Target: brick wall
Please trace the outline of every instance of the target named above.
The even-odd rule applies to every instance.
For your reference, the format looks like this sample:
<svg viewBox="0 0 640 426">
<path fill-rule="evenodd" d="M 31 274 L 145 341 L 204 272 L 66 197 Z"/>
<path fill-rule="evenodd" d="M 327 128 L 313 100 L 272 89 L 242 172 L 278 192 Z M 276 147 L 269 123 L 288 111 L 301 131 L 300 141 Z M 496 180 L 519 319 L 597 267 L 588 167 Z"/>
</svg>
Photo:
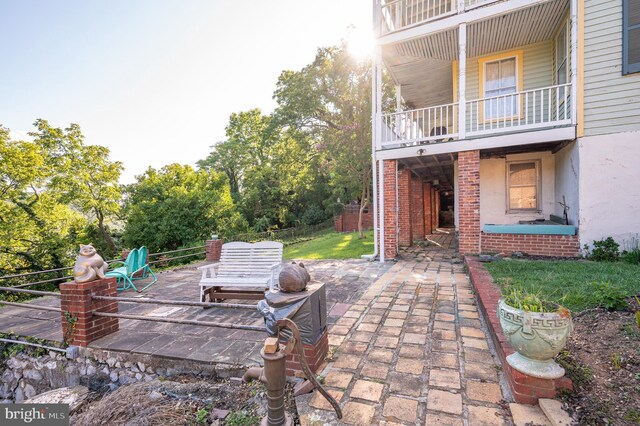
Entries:
<svg viewBox="0 0 640 426">
<path fill-rule="evenodd" d="M 359 213 L 349 212 L 343 212 L 341 215 L 334 217 L 334 226 L 336 232 L 350 232 L 357 231 L 358 227 Z M 373 213 L 371 211 L 363 213 L 363 230 L 372 229 L 373 225 Z M 372 206 L 369 207 L 372 209 Z"/>
<path fill-rule="evenodd" d="M 424 229 L 425 235 L 433 233 L 432 220 L 432 188 L 430 183 L 425 182 L 423 185 L 423 199 L 424 221 Z"/>
<path fill-rule="evenodd" d="M 313 373 L 316 373 L 321 365 L 322 365 L 328 353 L 329 346 L 328 341 L 328 333 L 326 327 L 324 331 L 318 339 L 315 344 L 302 344 L 306 362 Z M 287 355 L 285 363 L 286 375 L 292 377 L 305 377 L 303 371 L 297 352 L 298 351 L 293 351 L 291 354 Z"/>
<path fill-rule="evenodd" d="M 580 257 L 580 245 L 578 236 L 552 235 L 507 234 L 483 233 L 481 235 L 481 245 L 483 253 L 504 253 L 508 255 L 516 251 L 530 255 L 545 256 L 570 257 Z"/>
<path fill-rule="evenodd" d="M 408 169 L 399 169 L 398 174 L 398 246 L 407 247 L 412 245 L 413 238 L 412 225 L 411 187 L 411 171 Z"/>
<path fill-rule="evenodd" d="M 415 176 L 411 177 L 411 194 L 412 222 L 413 236 L 414 240 L 423 240 L 425 235 L 424 228 L 424 218 L 423 214 L 424 210 L 423 201 L 422 178 Z"/>
<path fill-rule="evenodd" d="M 497 313 L 498 302 L 501 295 L 499 288 L 494 284 L 491 276 L 477 258 L 471 257 L 465 257 L 465 262 L 469 271 L 470 280 L 476 292 L 480 310 L 487 324 L 488 331 L 497 351 L 507 382 L 517 402 L 527 404 L 537 404 L 539 398 L 554 398 L 560 389 L 572 389 L 572 382 L 567 376 L 557 379 L 541 379 L 526 375 L 512 368 L 506 361 L 506 357 L 513 353 L 514 351 L 503 332 Z"/>
<path fill-rule="evenodd" d="M 384 182 L 384 207 L 384 255 L 386 259 L 391 259 L 396 257 L 397 253 L 397 226 L 396 203 L 396 184 L 397 160 L 384 160 L 383 164 Z"/>
<path fill-rule="evenodd" d="M 86 346 L 93 341 L 119 330 L 119 323 L 117 318 L 98 317 L 93 315 L 93 311 L 112 313 L 118 313 L 118 301 L 101 301 L 92 299 L 92 295 L 110 296 L 117 297 L 116 278 L 107 278 L 105 279 L 82 283 L 69 282 L 60 285 L 61 301 L 61 316 L 63 331 L 63 338 L 70 344 L 81 346 Z M 66 313 L 75 320 L 75 325 L 67 320 Z"/>
<path fill-rule="evenodd" d="M 460 152 L 458 156 L 459 205 L 459 254 L 475 254 L 480 252 L 480 166 L 479 150 Z"/>
</svg>

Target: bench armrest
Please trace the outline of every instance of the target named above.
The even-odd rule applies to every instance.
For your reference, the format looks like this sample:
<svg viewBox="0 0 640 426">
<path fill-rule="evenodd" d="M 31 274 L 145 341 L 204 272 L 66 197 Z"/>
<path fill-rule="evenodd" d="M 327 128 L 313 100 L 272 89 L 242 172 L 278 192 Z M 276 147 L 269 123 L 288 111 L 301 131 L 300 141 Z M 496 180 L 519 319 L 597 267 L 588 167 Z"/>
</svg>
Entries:
<svg viewBox="0 0 640 426">
<path fill-rule="evenodd" d="M 215 278 L 217 274 L 216 271 L 217 267 L 219 266 L 219 262 L 211 264 L 201 266 L 196 268 L 201 271 L 202 271 L 202 275 L 201 279 L 211 278 Z"/>
<path fill-rule="evenodd" d="M 270 270 L 271 268 L 271 278 L 269 288 L 270 286 L 270 291 L 274 292 L 279 291 L 279 287 L 278 278 L 277 274 L 281 268 L 282 262 L 279 263 L 271 265 Z"/>
</svg>

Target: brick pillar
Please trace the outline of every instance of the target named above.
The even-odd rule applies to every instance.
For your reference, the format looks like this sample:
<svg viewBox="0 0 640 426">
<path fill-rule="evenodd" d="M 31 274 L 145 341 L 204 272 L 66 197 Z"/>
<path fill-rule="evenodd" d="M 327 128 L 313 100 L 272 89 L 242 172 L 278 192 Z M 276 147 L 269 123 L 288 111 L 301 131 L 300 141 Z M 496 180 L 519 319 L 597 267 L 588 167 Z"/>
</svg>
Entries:
<svg viewBox="0 0 640 426">
<path fill-rule="evenodd" d="M 459 208 L 459 254 L 475 254 L 480 252 L 480 165 L 479 150 L 460 152 L 458 156 Z"/>
<path fill-rule="evenodd" d="M 437 192 L 435 188 L 432 185 L 431 192 L 431 224 L 432 232 L 436 232 L 435 231 L 437 227 L 437 222 L 436 217 L 437 219 L 436 200 Z"/>
<path fill-rule="evenodd" d="M 412 245 L 413 239 L 411 220 L 411 171 L 408 169 L 398 170 L 398 227 L 399 231 L 398 236 L 398 244 L 404 247 L 408 247 Z"/>
<path fill-rule="evenodd" d="M 436 190 L 435 195 L 435 227 L 438 228 L 440 227 L 440 218 L 439 214 L 441 209 L 440 192 L 439 190 Z"/>
<path fill-rule="evenodd" d="M 329 346 L 327 329 L 326 328 L 314 344 L 302 344 L 306 362 L 313 373 L 317 372 L 319 368 L 323 363 L 328 353 Z M 287 355 L 285 362 L 286 376 L 303 378 L 305 377 L 303 371 L 297 352 L 294 350 L 291 354 Z"/>
<path fill-rule="evenodd" d="M 424 240 L 425 231 L 424 233 L 423 197 L 422 182 L 420 177 L 413 176 L 411 180 L 411 195 L 412 217 L 412 222 L 413 238 L 419 240 Z"/>
<path fill-rule="evenodd" d="M 397 160 L 384 160 L 383 164 L 384 178 L 384 206 L 380 206 L 384 209 L 384 241 L 385 259 L 391 259 L 396 257 L 397 253 L 397 223 L 396 200 L 396 184 L 397 164 Z"/>
<path fill-rule="evenodd" d="M 206 248 L 205 261 L 219 261 L 221 254 L 221 250 L 223 242 L 220 238 L 216 240 L 207 240 L 205 244 Z"/>
<path fill-rule="evenodd" d="M 334 216 L 334 228 L 336 232 L 343 232 L 343 220 L 344 214 L 342 214 Z"/>
<path fill-rule="evenodd" d="M 63 338 L 70 344 L 86 347 L 91 342 L 119 330 L 118 318 L 112 318 L 93 316 L 92 311 L 118 313 L 118 301 L 110 301 L 94 300 L 91 295 L 112 296 L 117 296 L 117 283 L 116 278 L 108 278 L 84 283 L 69 282 L 60 285 L 61 301 L 61 312 L 63 331 Z"/>
<path fill-rule="evenodd" d="M 424 230 L 426 236 L 433 233 L 431 214 L 432 216 L 432 196 L 431 198 L 432 191 L 431 184 L 426 182 L 423 185 L 423 192 L 424 226 Z"/>
</svg>

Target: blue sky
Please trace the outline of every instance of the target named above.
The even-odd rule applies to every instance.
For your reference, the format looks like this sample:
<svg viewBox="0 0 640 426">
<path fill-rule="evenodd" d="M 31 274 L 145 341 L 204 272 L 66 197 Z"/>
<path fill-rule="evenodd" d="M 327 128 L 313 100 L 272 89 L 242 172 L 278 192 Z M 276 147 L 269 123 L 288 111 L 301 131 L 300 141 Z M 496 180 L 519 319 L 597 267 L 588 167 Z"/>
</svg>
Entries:
<svg viewBox="0 0 640 426">
<path fill-rule="evenodd" d="M 95 0 L 91 1 L 31 0 L 0 0 L 0 124 L 11 129 L 15 138 L 33 129 L 32 122 L 41 117 L 60 128 L 75 122 L 82 127 L 87 142 L 111 148 L 111 159 L 124 162 L 126 170 L 121 181 L 129 182 L 149 166 L 158 167 L 174 162 L 193 164 L 208 154 L 210 145 L 224 138 L 224 128 L 230 113 L 257 107 L 269 113 L 275 105 L 271 97 L 279 74 L 284 69 L 299 69 L 312 60 L 317 47 L 335 44 L 347 35 L 349 26 L 353 24 L 352 36 L 356 51 L 364 51 L 370 38 L 372 0 Z"/>
</svg>

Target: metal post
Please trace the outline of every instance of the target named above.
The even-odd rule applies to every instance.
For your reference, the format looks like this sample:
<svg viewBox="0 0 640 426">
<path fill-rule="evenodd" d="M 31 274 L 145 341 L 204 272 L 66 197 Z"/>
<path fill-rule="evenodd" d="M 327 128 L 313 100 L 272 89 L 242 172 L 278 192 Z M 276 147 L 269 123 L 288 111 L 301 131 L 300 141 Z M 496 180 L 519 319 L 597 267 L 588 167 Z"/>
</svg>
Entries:
<svg viewBox="0 0 640 426">
<path fill-rule="evenodd" d="M 274 354 L 265 353 L 266 344 L 261 351 L 261 355 L 264 361 L 264 376 L 266 380 L 268 411 L 267 416 L 262 419 L 261 426 L 291 426 L 293 423 L 291 416 L 285 412 L 284 397 L 285 392 L 286 376 L 285 365 L 286 355 L 284 351 L 278 349 Z"/>
</svg>

